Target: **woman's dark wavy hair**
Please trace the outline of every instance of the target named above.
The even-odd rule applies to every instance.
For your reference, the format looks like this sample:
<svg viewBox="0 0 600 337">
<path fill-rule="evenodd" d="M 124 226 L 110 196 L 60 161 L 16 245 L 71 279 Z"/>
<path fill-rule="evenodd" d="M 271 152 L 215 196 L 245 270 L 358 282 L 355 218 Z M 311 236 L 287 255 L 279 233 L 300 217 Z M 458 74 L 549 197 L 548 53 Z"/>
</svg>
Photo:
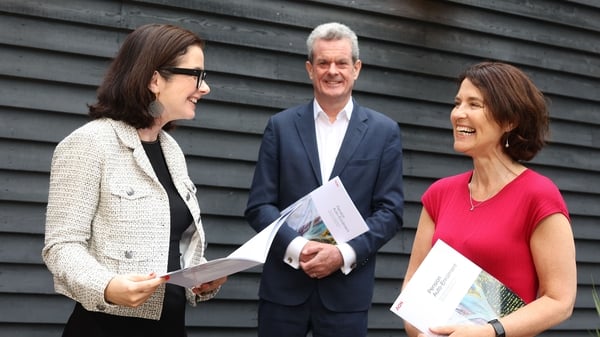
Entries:
<svg viewBox="0 0 600 337">
<path fill-rule="evenodd" d="M 116 120 L 123 121 L 137 129 L 150 127 L 154 123 L 154 119 L 148 111 L 149 104 L 155 99 L 155 95 L 149 90 L 148 86 L 155 70 L 159 71 L 164 78 L 169 79 L 172 74 L 158 69 L 170 67 L 176 67 L 182 55 L 186 54 L 188 47 L 195 45 L 204 48 L 204 42 L 192 32 L 172 25 L 158 24 L 149 24 L 140 27 L 129 34 L 108 69 L 103 81 L 97 91 L 97 102 L 89 107 L 89 116 L 93 119 L 108 117 Z M 172 128 L 173 124 L 169 123 L 162 128 L 167 130 Z"/>
<path fill-rule="evenodd" d="M 504 133 L 499 141 L 502 145 L 502 150 L 514 160 L 521 161 L 529 161 L 541 150 L 546 143 L 546 137 L 549 132 L 549 116 L 548 105 L 543 94 L 523 72 L 514 66 L 500 62 L 483 62 L 471 66 L 459 76 L 458 81 L 459 85 L 467 78 L 479 89 L 483 96 L 484 104 L 494 120 L 503 127 L 512 125 L 512 130 Z M 509 147 L 504 146 L 508 139 Z"/>
</svg>

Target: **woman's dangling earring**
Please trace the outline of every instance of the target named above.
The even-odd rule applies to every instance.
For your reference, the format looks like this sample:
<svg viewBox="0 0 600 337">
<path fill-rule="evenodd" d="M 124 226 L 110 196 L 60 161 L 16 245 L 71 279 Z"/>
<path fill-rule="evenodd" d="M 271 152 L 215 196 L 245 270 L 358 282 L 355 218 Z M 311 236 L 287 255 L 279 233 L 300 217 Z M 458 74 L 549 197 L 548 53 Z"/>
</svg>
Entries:
<svg viewBox="0 0 600 337">
<path fill-rule="evenodd" d="M 509 143 L 508 138 L 509 138 L 507 134 L 505 145 L 505 148 L 508 148 L 509 147 Z"/>
<path fill-rule="evenodd" d="M 154 100 L 150 103 L 148 107 L 148 111 L 151 116 L 155 118 L 157 118 L 162 114 L 164 110 L 164 106 L 158 101 L 158 95 L 160 94 L 156 94 L 155 100 Z"/>
</svg>

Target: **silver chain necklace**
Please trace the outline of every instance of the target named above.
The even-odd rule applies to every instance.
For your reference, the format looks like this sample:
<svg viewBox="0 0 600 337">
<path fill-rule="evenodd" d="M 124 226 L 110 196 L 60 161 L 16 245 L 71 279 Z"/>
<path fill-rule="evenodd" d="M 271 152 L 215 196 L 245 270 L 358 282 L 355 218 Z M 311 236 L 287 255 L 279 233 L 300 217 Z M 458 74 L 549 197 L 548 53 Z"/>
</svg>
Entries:
<svg viewBox="0 0 600 337">
<path fill-rule="evenodd" d="M 493 191 L 486 196 L 482 201 L 478 203 L 474 203 L 474 200 L 472 196 L 471 188 L 471 184 L 469 181 L 468 185 L 469 195 L 469 200 L 470 206 L 471 206 L 469 210 L 472 211 L 476 208 L 480 206 L 492 196 L 493 192 Z"/>
</svg>

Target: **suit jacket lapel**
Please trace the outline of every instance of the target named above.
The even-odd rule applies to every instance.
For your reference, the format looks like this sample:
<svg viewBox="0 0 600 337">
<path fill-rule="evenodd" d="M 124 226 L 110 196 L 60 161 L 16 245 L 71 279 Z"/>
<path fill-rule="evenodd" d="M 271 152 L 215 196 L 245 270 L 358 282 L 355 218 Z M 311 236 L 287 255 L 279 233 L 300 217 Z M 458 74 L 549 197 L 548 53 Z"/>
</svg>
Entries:
<svg viewBox="0 0 600 337">
<path fill-rule="evenodd" d="M 334 165 L 330 178 L 340 175 L 344 168 L 347 164 L 360 143 L 361 143 L 368 128 L 367 121 L 368 117 L 362 108 L 355 103 L 354 109 L 343 141 Z"/>
<path fill-rule="evenodd" d="M 299 109 L 295 124 L 302 144 L 308 156 L 311 167 L 316 178 L 320 186 L 322 183 L 318 153 L 318 149 L 316 139 L 316 134 L 313 107 L 312 100 L 306 107 L 305 109 Z"/>
</svg>

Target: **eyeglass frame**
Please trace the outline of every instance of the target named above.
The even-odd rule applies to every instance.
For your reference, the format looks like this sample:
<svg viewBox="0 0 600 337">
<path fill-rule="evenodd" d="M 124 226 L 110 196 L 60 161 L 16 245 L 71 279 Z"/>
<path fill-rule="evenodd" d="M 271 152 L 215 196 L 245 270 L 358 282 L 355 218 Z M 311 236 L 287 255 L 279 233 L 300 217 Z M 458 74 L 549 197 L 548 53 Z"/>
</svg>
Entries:
<svg viewBox="0 0 600 337">
<path fill-rule="evenodd" d="M 169 72 L 173 74 L 177 74 L 195 76 L 197 79 L 196 88 L 199 89 L 203 81 L 205 81 L 205 80 L 207 76 L 207 72 L 203 69 L 194 69 L 186 68 L 172 67 L 168 67 L 166 68 L 162 68 L 158 69 L 161 70 Z"/>
</svg>

